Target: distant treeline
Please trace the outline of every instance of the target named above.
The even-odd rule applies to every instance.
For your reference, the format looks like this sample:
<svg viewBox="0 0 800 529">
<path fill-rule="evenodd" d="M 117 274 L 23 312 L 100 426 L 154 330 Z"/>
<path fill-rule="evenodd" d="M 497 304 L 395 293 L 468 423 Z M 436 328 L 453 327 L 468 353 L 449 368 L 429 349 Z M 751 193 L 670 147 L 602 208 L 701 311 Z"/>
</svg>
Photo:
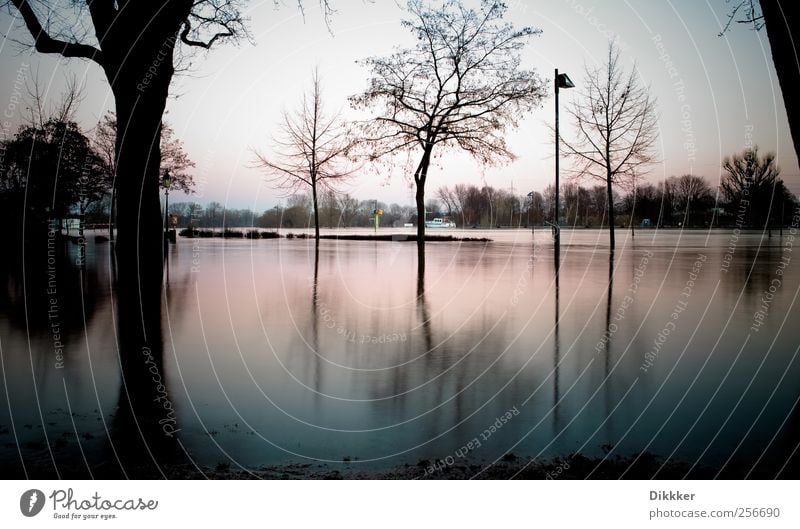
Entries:
<svg viewBox="0 0 800 529">
<path fill-rule="evenodd" d="M 642 184 L 620 196 L 615 193 L 615 209 L 619 214 L 617 221 L 618 226 L 643 225 L 666 227 L 757 227 L 789 225 L 797 205 L 797 198 L 788 191 L 780 179 L 771 187 L 758 188 L 751 183 L 746 194 L 740 189 L 722 186 L 714 188 L 703 178 L 692 174 L 669 178 L 657 184 Z M 553 186 L 524 195 L 486 185 L 459 184 L 439 188 L 435 198 L 426 201 L 427 218 L 449 217 L 460 227 L 518 227 L 541 226 L 554 221 L 555 194 Z M 247 209 L 226 208 L 216 201 L 205 206 L 190 202 L 170 203 L 170 213 L 176 215 L 179 227 L 216 228 L 255 227 L 260 228 L 304 228 L 313 226 L 313 210 L 310 197 L 301 193 L 288 199 L 286 205 L 279 205 L 260 213 Z M 381 226 L 399 226 L 416 223 L 416 208 L 367 200 L 359 200 L 349 195 L 326 191 L 320 198 L 320 219 L 322 227 L 370 227 L 374 225 L 373 210 L 382 209 Z M 561 186 L 560 215 L 562 225 L 582 227 L 606 227 L 606 187 L 601 185 L 585 187 L 575 183 L 568 183 Z"/>
<path fill-rule="evenodd" d="M 49 218 L 83 217 L 87 224 L 108 224 L 112 214 L 114 123 L 106 119 L 106 133 L 97 132 L 91 140 L 72 120 L 50 119 L 42 122 L 23 125 L 12 138 L 0 142 L 0 217 L 9 232 L 20 233 L 24 217 L 30 231 L 33 226 L 46 227 Z M 771 152 L 761 156 L 755 147 L 724 159 L 722 163 L 723 175 L 719 185 L 712 185 L 705 178 L 695 175 L 671 177 L 655 184 L 638 181 L 638 185 L 614 187 L 614 207 L 617 225 L 676 227 L 744 227 L 759 228 L 790 224 L 798 199 L 787 190 Z M 550 185 L 540 192 L 520 193 L 487 185 L 458 184 L 439 188 L 432 199 L 426 201 L 426 218 L 449 217 L 460 227 L 515 227 L 538 226 L 555 221 L 555 189 Z M 214 228 L 304 228 L 314 226 L 313 204 L 309 194 L 297 193 L 284 203 L 262 212 L 226 207 L 216 201 L 204 206 L 193 202 L 170 203 L 169 212 L 177 217 L 179 227 Z M 357 198 L 325 189 L 319 194 L 320 227 L 370 227 L 374 225 L 374 210 L 382 210 L 381 226 L 417 225 L 417 207 Z M 607 190 L 605 184 L 586 187 L 577 182 L 562 184 L 559 217 L 561 224 L 585 227 L 607 226 Z M 190 192 L 193 182 L 185 170 L 193 165 L 183 152 L 180 141 L 168 136 L 162 139 L 162 166 L 173 175 L 173 187 Z"/>
</svg>

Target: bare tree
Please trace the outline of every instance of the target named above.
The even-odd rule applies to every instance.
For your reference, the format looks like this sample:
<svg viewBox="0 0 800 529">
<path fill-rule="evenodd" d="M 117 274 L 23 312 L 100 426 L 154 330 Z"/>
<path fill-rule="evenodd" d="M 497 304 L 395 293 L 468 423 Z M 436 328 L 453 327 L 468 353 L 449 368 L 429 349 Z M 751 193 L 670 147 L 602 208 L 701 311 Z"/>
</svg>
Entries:
<svg viewBox="0 0 800 529">
<path fill-rule="evenodd" d="M 65 76 L 66 87 L 58 100 L 48 102 L 45 88 L 41 87 L 37 71 L 30 81 L 26 83 L 26 87 L 28 103 L 28 115 L 25 119 L 25 124 L 30 127 L 42 129 L 47 122 L 58 122 L 63 123 L 74 122 L 78 106 L 83 100 L 85 96 L 84 86 L 79 84 L 74 74 Z"/>
<path fill-rule="evenodd" d="M 441 186 L 437 191 L 437 197 L 442 203 L 446 209 L 448 216 L 452 216 L 456 209 L 457 199 L 455 193 L 447 186 Z"/>
<path fill-rule="evenodd" d="M 768 226 L 771 219 L 776 189 L 782 195 L 783 183 L 779 177 L 780 169 L 777 164 L 775 153 L 769 152 L 760 156 L 757 145 L 740 153 L 727 157 L 723 161 L 722 168 L 724 172 L 720 186 L 724 196 L 730 204 L 737 205 L 741 213 L 747 210 L 746 220 L 752 226 Z"/>
<path fill-rule="evenodd" d="M 193 194 L 195 184 L 193 176 L 187 171 L 195 167 L 195 163 L 184 150 L 183 141 L 176 137 L 174 129 L 169 123 L 163 121 L 160 134 L 160 142 L 161 160 L 158 173 L 163 174 L 168 170 L 171 176 L 171 189 L 176 189 L 187 194 Z M 115 150 L 117 131 L 117 124 L 114 112 L 107 112 L 96 126 L 93 143 L 95 147 L 103 156 L 106 162 L 112 167 L 114 166 Z"/>
<path fill-rule="evenodd" d="M 373 57 L 363 62 L 371 72 L 370 84 L 365 92 L 351 99 L 355 107 L 371 111 L 378 109 L 374 119 L 365 124 L 365 145 L 370 158 L 375 159 L 400 153 L 418 152 L 419 160 L 413 174 L 415 184 L 418 226 L 417 239 L 420 250 L 424 249 L 425 213 L 425 187 L 433 155 L 450 147 L 465 151 L 484 164 L 514 158 L 506 145 L 504 134 L 507 128 L 516 125 L 521 115 L 539 104 L 545 92 L 544 85 L 534 72 L 520 68 L 520 52 L 530 37 L 541 32 L 529 27 L 518 29 L 503 21 L 508 8 L 502 1 L 483 0 L 479 9 L 467 9 L 461 0 L 448 0 L 433 8 L 422 0 L 409 0 L 408 5 L 409 18 L 402 23 L 417 39 L 417 46 L 398 50 L 387 57 Z"/>
<path fill-rule="evenodd" d="M 577 132 L 574 141 L 561 141 L 563 154 L 573 160 L 575 174 L 604 181 L 606 185 L 610 249 L 615 249 L 613 187 L 618 184 L 633 187 L 641 169 L 655 161 L 653 151 L 657 137 L 657 114 L 654 100 L 648 87 L 642 86 L 635 66 L 627 74 L 621 63 L 620 52 L 613 42 L 609 43 L 606 66 L 598 68 L 585 67 L 585 88 L 581 97 L 575 99 L 567 111 L 573 118 Z"/>
<path fill-rule="evenodd" d="M 170 187 L 186 194 L 193 194 L 195 183 L 194 178 L 190 171 L 196 165 L 194 161 L 190 159 L 184 148 L 183 141 L 177 137 L 173 128 L 168 123 L 164 122 L 161 129 L 160 142 L 161 157 L 160 172 L 162 174 L 169 170 L 171 181 Z"/>
<path fill-rule="evenodd" d="M 278 135 L 273 141 L 272 155 L 266 155 L 255 151 L 255 166 L 265 169 L 269 175 L 268 180 L 275 188 L 283 190 L 292 195 L 305 188 L 310 188 L 315 224 L 315 236 L 318 241 L 320 223 L 318 197 L 323 188 L 333 191 L 336 184 L 351 176 L 355 169 L 346 165 L 347 155 L 352 145 L 344 122 L 339 114 L 328 114 L 325 109 L 319 72 L 315 70 L 312 77 L 312 88 L 310 93 L 304 94 L 301 105 L 293 112 L 284 111 Z"/>
<path fill-rule="evenodd" d="M 772 188 L 781 171 L 776 163 L 775 153 L 769 152 L 761 156 L 757 146 L 734 155 L 724 158 L 722 167 L 725 172 L 721 182 L 721 188 L 728 202 L 735 202 L 747 196 L 759 193 L 764 189 Z"/>
<path fill-rule="evenodd" d="M 710 187 L 705 179 L 700 176 L 690 174 L 686 174 L 679 177 L 673 177 L 676 204 L 684 213 L 684 219 L 683 224 L 689 226 L 693 225 L 693 211 L 701 210 L 710 206 L 713 202 L 713 196 Z"/>
</svg>

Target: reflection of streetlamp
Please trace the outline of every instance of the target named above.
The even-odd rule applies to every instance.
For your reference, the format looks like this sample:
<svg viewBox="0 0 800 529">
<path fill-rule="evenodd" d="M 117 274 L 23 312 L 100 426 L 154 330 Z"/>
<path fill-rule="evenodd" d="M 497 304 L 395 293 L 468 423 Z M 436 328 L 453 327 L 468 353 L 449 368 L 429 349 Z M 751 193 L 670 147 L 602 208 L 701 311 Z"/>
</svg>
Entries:
<svg viewBox="0 0 800 529">
<path fill-rule="evenodd" d="M 169 190 L 171 186 L 172 180 L 168 169 L 166 169 L 164 175 L 162 179 L 162 184 L 165 190 L 165 218 L 164 223 L 165 235 L 167 242 L 169 239 L 169 223 L 168 202 Z"/>
<path fill-rule="evenodd" d="M 555 239 L 555 248 L 556 252 L 560 252 L 560 234 L 559 195 L 559 159 L 560 155 L 559 142 L 560 138 L 559 133 L 559 88 L 567 89 L 576 87 L 567 74 L 559 74 L 558 69 L 555 69 L 555 167 L 555 223 L 556 228 Z"/>
</svg>

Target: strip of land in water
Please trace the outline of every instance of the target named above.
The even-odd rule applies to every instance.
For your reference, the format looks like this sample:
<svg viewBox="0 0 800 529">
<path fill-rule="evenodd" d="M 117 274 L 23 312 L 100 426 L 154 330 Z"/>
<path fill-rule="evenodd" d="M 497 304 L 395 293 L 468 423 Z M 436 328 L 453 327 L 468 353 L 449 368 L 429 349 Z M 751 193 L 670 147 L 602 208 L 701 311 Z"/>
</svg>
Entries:
<svg viewBox="0 0 800 529">
<path fill-rule="evenodd" d="M 247 230 L 248 231 L 230 230 L 193 230 L 185 229 L 180 232 L 181 237 L 194 238 L 221 238 L 244 239 L 276 239 L 280 238 L 293 239 L 314 239 L 313 235 L 304 233 L 296 234 L 290 232 L 283 235 L 273 231 Z M 418 238 L 416 234 L 336 234 L 332 235 L 320 235 L 321 240 L 377 241 L 394 242 L 416 242 Z M 451 235 L 425 235 L 425 242 L 491 242 L 491 239 L 480 237 L 459 237 Z"/>
</svg>

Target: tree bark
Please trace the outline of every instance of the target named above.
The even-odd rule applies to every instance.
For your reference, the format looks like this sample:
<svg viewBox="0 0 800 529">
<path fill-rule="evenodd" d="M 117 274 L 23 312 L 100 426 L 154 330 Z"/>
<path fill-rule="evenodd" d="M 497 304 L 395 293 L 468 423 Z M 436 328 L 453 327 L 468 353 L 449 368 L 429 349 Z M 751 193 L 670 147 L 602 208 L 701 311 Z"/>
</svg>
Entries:
<svg viewBox="0 0 800 529">
<path fill-rule="evenodd" d="M 432 147 L 427 147 L 424 152 L 422 159 L 415 175 L 416 191 L 417 220 L 418 224 L 417 229 L 417 239 L 418 253 L 421 257 L 420 263 L 424 263 L 425 227 L 426 214 L 425 209 L 424 197 L 426 180 L 432 152 Z"/>
<path fill-rule="evenodd" d="M 615 234 L 614 227 L 615 229 L 614 208 L 612 182 L 612 177 L 610 169 L 607 172 L 607 204 L 609 223 L 609 241 L 610 249 L 614 251 L 615 245 Z"/>
<path fill-rule="evenodd" d="M 800 35 L 796 29 L 800 22 L 800 4 L 795 0 L 760 0 L 760 2 L 775 68 L 781 89 L 795 151 L 798 161 L 800 161 L 800 99 L 796 96 L 800 90 L 800 48 Z"/>
<path fill-rule="evenodd" d="M 117 278 L 115 292 L 118 315 L 118 344 L 122 381 L 118 416 L 113 443 L 125 462 L 141 468 L 147 476 L 160 472 L 164 465 L 180 461 L 175 435 L 179 428 L 168 390 L 168 377 L 163 365 L 162 306 L 165 243 L 160 200 L 161 127 L 174 69 L 174 49 L 182 15 L 171 5 L 161 10 L 142 9 L 133 20 L 128 20 L 131 30 L 115 32 L 113 41 L 104 42 L 105 57 L 103 66 L 114 95 L 117 120 L 116 159 L 116 220 L 117 234 L 115 246 Z"/>
<path fill-rule="evenodd" d="M 315 227 L 315 238 L 318 244 L 320 237 L 320 223 L 318 207 L 317 190 L 317 185 L 316 180 L 312 180 L 312 196 L 314 217 Z"/>
</svg>

